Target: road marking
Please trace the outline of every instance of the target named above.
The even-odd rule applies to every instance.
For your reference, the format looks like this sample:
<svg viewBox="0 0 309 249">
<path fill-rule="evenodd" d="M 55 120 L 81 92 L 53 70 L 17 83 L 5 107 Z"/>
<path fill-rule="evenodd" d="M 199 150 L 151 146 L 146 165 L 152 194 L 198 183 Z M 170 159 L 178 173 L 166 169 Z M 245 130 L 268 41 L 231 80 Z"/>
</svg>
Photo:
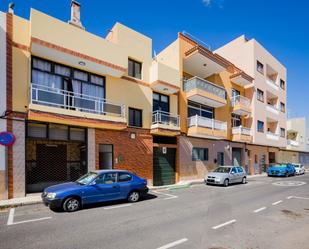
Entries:
<svg viewBox="0 0 309 249">
<path fill-rule="evenodd" d="M 167 196 L 167 197 L 162 200 L 168 200 L 178 198 L 178 196 L 174 195 L 161 192 L 156 191 L 152 191 L 153 193 L 160 194 Z"/>
<path fill-rule="evenodd" d="M 120 205 L 118 205 L 107 207 L 105 207 L 103 208 L 107 210 L 112 209 L 121 208 L 130 206 L 133 204 L 124 204 Z"/>
<path fill-rule="evenodd" d="M 284 201 L 281 200 L 277 201 L 271 204 L 274 205 L 272 206 L 279 204 L 283 202 Z"/>
<path fill-rule="evenodd" d="M 293 197 L 294 196 L 290 196 L 286 197 L 286 199 L 292 199 Z"/>
<path fill-rule="evenodd" d="M 9 213 L 8 222 L 7 220 L 7 225 L 12 225 L 14 221 L 14 218 L 15 208 L 11 208 Z"/>
<path fill-rule="evenodd" d="M 187 238 L 183 238 L 183 239 L 178 240 L 165 245 L 158 248 L 156 249 L 166 249 L 174 247 L 187 241 L 189 240 Z"/>
<path fill-rule="evenodd" d="M 293 198 L 298 199 L 309 200 L 309 198 L 307 197 L 301 197 L 293 196 Z"/>
<path fill-rule="evenodd" d="M 254 213 L 257 213 L 262 211 L 266 209 L 266 207 L 264 207 L 254 210 Z"/>
<path fill-rule="evenodd" d="M 225 226 L 236 222 L 236 219 L 234 219 L 226 222 L 213 227 L 211 228 L 215 230 L 217 229 Z"/>
<path fill-rule="evenodd" d="M 27 220 L 23 221 L 15 222 L 14 221 L 15 208 L 11 208 L 10 210 L 8 219 L 7 223 L 8 227 L 10 225 L 15 225 L 19 224 L 32 222 L 44 220 L 50 219 L 53 217 L 46 217 L 35 219 Z"/>
</svg>

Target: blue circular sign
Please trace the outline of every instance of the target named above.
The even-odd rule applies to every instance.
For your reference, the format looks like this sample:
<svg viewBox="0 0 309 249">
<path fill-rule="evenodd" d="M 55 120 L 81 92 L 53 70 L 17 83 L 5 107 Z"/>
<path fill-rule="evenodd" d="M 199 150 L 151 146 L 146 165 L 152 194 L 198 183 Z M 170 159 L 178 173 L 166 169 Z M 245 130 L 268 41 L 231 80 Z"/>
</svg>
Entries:
<svg viewBox="0 0 309 249">
<path fill-rule="evenodd" d="M 8 132 L 0 132 L 0 144 L 5 146 L 9 146 L 13 145 L 13 144 L 15 141 L 15 137 L 12 133 Z"/>
</svg>

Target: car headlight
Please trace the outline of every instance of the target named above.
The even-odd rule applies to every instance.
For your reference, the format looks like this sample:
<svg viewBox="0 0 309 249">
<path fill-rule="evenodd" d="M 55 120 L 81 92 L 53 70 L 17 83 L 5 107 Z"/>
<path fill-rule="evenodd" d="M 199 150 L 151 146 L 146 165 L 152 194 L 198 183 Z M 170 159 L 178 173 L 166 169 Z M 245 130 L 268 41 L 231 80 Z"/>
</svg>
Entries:
<svg viewBox="0 0 309 249">
<path fill-rule="evenodd" d="M 56 197 L 56 193 L 48 193 L 47 196 L 48 199 L 54 199 Z"/>
</svg>

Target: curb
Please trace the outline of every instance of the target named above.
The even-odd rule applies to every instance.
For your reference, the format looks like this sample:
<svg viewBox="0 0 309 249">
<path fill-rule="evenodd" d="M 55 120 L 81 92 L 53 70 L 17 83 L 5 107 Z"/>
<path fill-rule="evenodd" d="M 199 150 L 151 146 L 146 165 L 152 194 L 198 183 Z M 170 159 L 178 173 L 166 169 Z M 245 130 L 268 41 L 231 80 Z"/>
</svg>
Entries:
<svg viewBox="0 0 309 249">
<path fill-rule="evenodd" d="M 40 204 L 44 203 L 40 200 L 36 201 L 33 201 L 19 202 L 8 204 L 0 204 L 0 211 L 1 209 L 12 208 L 22 206 L 26 206 L 31 205 Z"/>
</svg>

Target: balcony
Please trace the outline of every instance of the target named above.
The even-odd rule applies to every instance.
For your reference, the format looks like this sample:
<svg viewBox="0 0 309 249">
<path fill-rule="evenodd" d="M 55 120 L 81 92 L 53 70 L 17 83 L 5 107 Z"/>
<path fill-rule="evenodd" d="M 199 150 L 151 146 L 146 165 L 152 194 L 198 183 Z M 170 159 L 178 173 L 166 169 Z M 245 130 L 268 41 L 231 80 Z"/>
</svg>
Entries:
<svg viewBox="0 0 309 249">
<path fill-rule="evenodd" d="M 154 61 L 152 64 L 150 71 L 150 76 L 151 88 L 155 91 L 163 92 L 167 94 L 172 94 L 177 93 L 180 89 L 180 78 L 179 71 L 173 68 L 159 62 Z"/>
<path fill-rule="evenodd" d="M 231 100 L 232 112 L 239 115 L 243 116 L 251 114 L 251 109 L 250 105 L 251 105 L 250 99 L 247 98 L 243 96 L 239 95 L 231 98 Z"/>
<path fill-rule="evenodd" d="M 151 134 L 161 135 L 172 136 L 179 135 L 180 133 L 179 115 L 176 115 L 158 110 L 152 113 L 152 117 Z"/>
<path fill-rule="evenodd" d="M 216 108 L 224 106 L 227 104 L 226 96 L 226 92 L 224 88 L 218 86 L 206 80 L 202 79 L 198 77 L 194 77 L 190 79 L 185 81 L 184 82 L 184 91 L 186 92 L 186 96 L 189 100 L 209 106 Z"/>
<path fill-rule="evenodd" d="M 230 76 L 231 81 L 236 84 L 242 87 L 247 87 L 252 86 L 253 78 L 246 74 L 242 71 L 241 71 L 239 72 L 238 72 Z"/>
<path fill-rule="evenodd" d="M 277 106 L 272 105 L 268 104 L 266 106 L 266 110 L 272 114 L 279 115 L 279 108 L 278 110 Z"/>
<path fill-rule="evenodd" d="M 267 131 L 266 136 L 267 139 L 277 141 L 279 140 L 279 134 L 271 132 L 272 131 Z"/>
<path fill-rule="evenodd" d="M 298 147 L 299 146 L 299 142 L 295 140 L 288 139 L 287 141 L 287 145 L 295 147 Z"/>
<path fill-rule="evenodd" d="M 35 110 L 45 112 L 49 112 L 53 113 L 80 117 L 85 118 L 99 119 L 101 120 L 119 122 L 126 122 L 125 115 L 125 105 L 108 101 L 102 98 L 76 93 L 56 88 L 35 84 L 31 84 L 30 93 L 30 99 L 29 110 Z"/>
<path fill-rule="evenodd" d="M 203 117 L 197 115 L 189 118 L 188 119 L 188 136 L 202 137 L 204 138 L 223 139 L 227 138 L 227 123 L 225 122 L 220 121 Z"/>
<path fill-rule="evenodd" d="M 252 139 L 251 130 L 252 129 L 240 126 L 238 127 L 233 127 L 232 130 L 232 141 L 247 142 L 252 142 Z"/>
<path fill-rule="evenodd" d="M 279 90 L 279 88 L 278 84 L 277 84 L 272 80 L 268 78 L 266 80 L 267 85 L 271 87 L 273 89 L 277 91 Z"/>
</svg>

